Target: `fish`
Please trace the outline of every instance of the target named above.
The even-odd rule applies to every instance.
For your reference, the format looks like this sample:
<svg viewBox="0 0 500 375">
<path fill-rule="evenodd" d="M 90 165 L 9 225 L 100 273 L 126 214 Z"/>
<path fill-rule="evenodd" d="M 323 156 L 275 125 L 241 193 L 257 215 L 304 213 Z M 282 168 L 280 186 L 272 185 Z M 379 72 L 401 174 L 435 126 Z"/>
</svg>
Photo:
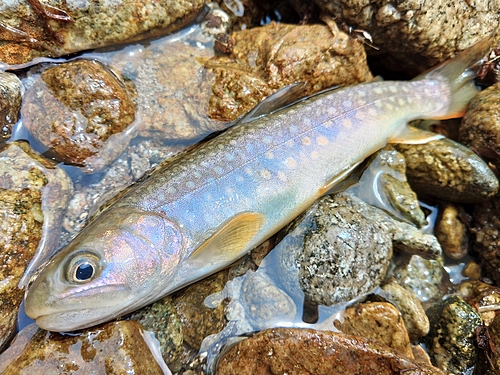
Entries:
<svg viewBox="0 0 500 375">
<path fill-rule="evenodd" d="M 478 91 L 473 82 L 474 72 L 470 67 L 486 55 L 492 47 L 494 38 L 490 36 L 434 69 L 408 81 L 377 81 L 329 91 L 284 106 L 286 92 L 276 94 L 281 108 L 274 108 L 267 100 L 246 118 L 222 133 L 172 161 L 135 186 L 87 224 L 83 231 L 34 274 L 25 296 L 25 312 L 44 330 L 64 332 L 82 329 L 123 316 L 228 266 L 274 234 L 348 176 L 365 159 L 390 142 L 423 143 L 441 136 L 409 127 L 408 122 L 417 119 L 443 119 L 462 115 L 469 101 Z"/>
</svg>

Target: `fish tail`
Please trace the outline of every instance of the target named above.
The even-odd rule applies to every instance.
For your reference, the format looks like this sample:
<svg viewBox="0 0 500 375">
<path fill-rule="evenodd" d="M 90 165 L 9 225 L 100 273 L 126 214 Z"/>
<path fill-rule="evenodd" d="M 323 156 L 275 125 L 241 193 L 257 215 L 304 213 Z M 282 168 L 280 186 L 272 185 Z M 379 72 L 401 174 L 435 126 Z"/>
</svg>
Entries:
<svg viewBox="0 0 500 375">
<path fill-rule="evenodd" d="M 473 81 L 477 74 L 477 69 L 473 70 L 473 66 L 486 56 L 495 46 L 499 38 L 498 28 L 497 27 L 491 35 L 458 54 L 453 58 L 432 69 L 417 76 L 414 80 L 443 78 L 447 79 L 451 86 L 452 98 L 449 108 L 448 113 L 439 119 L 463 117 L 470 101 L 479 91 Z"/>
</svg>

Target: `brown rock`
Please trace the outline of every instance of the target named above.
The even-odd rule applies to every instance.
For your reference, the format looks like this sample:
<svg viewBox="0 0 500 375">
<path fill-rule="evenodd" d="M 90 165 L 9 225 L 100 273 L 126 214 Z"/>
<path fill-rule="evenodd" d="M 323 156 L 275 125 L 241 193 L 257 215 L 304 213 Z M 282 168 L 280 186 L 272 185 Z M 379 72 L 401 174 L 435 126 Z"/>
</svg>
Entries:
<svg viewBox="0 0 500 375">
<path fill-rule="evenodd" d="M 0 216 L 2 220 L 0 229 L 0 349 L 7 342 L 16 329 L 17 316 L 24 294 L 24 288 L 32 272 L 53 253 L 59 240 L 61 218 L 72 191 L 72 186 L 67 175 L 63 171 L 33 152 L 26 142 L 14 142 L 0 148 Z M 22 289 L 17 287 L 21 283 Z"/>
<path fill-rule="evenodd" d="M 467 254 L 469 241 L 469 237 L 467 227 L 460 217 L 460 209 L 458 206 L 451 204 L 444 204 L 440 211 L 440 215 L 436 223 L 435 234 L 439 241 L 446 255 L 455 260 L 458 260 L 462 258 Z"/>
<path fill-rule="evenodd" d="M 151 352 L 149 340 L 140 324 L 133 321 L 118 321 L 92 328 L 73 335 L 63 335 L 38 329 L 35 334 L 33 325 L 27 327 L 21 331 L 13 345 L 0 356 L 0 373 L 4 375 L 10 375 L 22 373 L 43 374 L 136 374 L 165 374 Z"/>
<path fill-rule="evenodd" d="M 62 2 L 53 0 L 31 1 L 31 4 L 39 3 L 39 7 L 31 7 L 27 0 L 1 1 L 0 6 L 2 17 L 0 25 L 0 61 L 9 64 L 22 64 L 40 56 L 60 56 L 88 49 L 92 49 L 116 44 L 135 41 L 149 37 L 167 34 L 181 27 L 194 19 L 204 4 L 203 0 L 166 0 L 154 1 L 146 0 L 117 2 L 113 0 L 100 0 L 91 2 L 70 0 Z"/>
<path fill-rule="evenodd" d="M 475 235 L 473 248 L 478 255 L 481 264 L 486 274 L 498 284 L 500 284 L 500 241 L 498 234 L 500 227 L 500 196 L 496 195 L 493 199 L 474 206 L 473 215 L 473 226 L 472 231 Z"/>
<path fill-rule="evenodd" d="M 101 169 L 118 156 L 125 148 L 130 140 L 135 134 L 132 128 L 125 131 L 135 120 L 135 90 L 132 85 L 119 79 L 118 76 L 101 63 L 89 60 L 78 60 L 50 67 L 45 70 L 35 84 L 27 90 L 22 109 L 23 122 L 35 138 L 47 147 L 56 159 L 72 165 L 85 166 L 90 171 Z"/>
<path fill-rule="evenodd" d="M 217 370 L 218 375 L 241 374 L 286 374 L 296 375 L 300 374 L 329 375 L 399 375 L 403 373 L 407 375 L 422 375 L 426 374 L 445 375 L 439 369 L 429 366 L 422 365 L 393 351 L 387 347 L 370 340 L 334 332 L 292 328 L 278 328 L 260 332 L 248 339 L 238 343 L 227 351 L 219 360 Z"/>
<path fill-rule="evenodd" d="M 373 42 L 367 39 L 368 43 L 373 44 L 376 48 L 368 48 L 369 52 L 375 55 L 383 54 L 386 66 L 393 70 L 410 72 L 416 74 L 438 64 L 470 46 L 489 35 L 498 24 L 500 5 L 499 0 L 493 0 L 472 5 L 468 0 L 459 0 L 451 2 L 445 0 L 421 3 L 410 0 L 390 2 L 383 0 L 313 0 L 316 4 L 334 16 L 338 22 L 343 22 L 346 28 L 352 27 L 353 35 L 359 38 L 365 38 L 363 32 L 368 32 Z"/>
<path fill-rule="evenodd" d="M 20 113 L 23 87 L 17 76 L 11 73 L 0 72 L 0 143 L 5 139 L 9 139 L 12 132 L 12 127 L 16 124 L 19 119 Z"/>
<path fill-rule="evenodd" d="M 420 196 L 425 195 L 452 202 L 473 203 L 484 201 L 495 195 L 499 188 L 499 181 L 486 163 L 471 150 L 456 142 L 446 138 L 419 145 L 398 144 L 396 148 L 404 155 L 407 165 L 407 176 L 411 186 Z"/>
<path fill-rule="evenodd" d="M 498 169 L 500 166 L 500 108 L 499 104 L 500 98 L 500 83 L 496 83 L 476 95 L 471 101 L 459 129 L 459 140 L 464 144 L 482 156 L 492 161 Z"/>
<path fill-rule="evenodd" d="M 347 308 L 343 313 L 344 322 L 336 321 L 335 327 L 346 334 L 368 338 L 383 344 L 403 354 L 409 358 L 414 358 L 408 334 L 400 313 L 392 304 L 384 302 L 373 302 L 369 303 L 364 303 L 354 307 Z"/>
<path fill-rule="evenodd" d="M 240 115 L 249 111 L 263 99 L 286 85 L 298 82 L 306 82 L 305 96 L 336 85 L 348 85 L 371 80 L 372 76 L 366 63 L 366 57 L 362 44 L 350 38 L 344 33 L 339 31 L 333 32 L 327 27 L 322 25 L 306 25 L 301 26 L 271 23 L 265 26 L 236 32 L 232 34 L 235 44 L 229 56 L 222 56 L 207 63 L 207 67 L 212 68 L 217 77 L 213 89 L 213 94 L 210 100 L 210 116 L 222 120 L 233 120 Z"/>
</svg>

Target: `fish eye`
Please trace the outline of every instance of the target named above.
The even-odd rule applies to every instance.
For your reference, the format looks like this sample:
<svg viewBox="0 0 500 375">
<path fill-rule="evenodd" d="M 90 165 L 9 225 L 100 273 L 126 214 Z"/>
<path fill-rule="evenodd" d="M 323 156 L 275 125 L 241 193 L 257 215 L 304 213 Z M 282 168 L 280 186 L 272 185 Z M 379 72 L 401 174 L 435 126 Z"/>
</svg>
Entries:
<svg viewBox="0 0 500 375">
<path fill-rule="evenodd" d="M 89 282 L 97 275 L 101 272 L 101 263 L 99 259 L 95 254 L 89 253 L 84 253 L 77 255 L 70 260 L 66 268 L 66 277 L 68 281 L 73 283 L 82 284 Z"/>
</svg>

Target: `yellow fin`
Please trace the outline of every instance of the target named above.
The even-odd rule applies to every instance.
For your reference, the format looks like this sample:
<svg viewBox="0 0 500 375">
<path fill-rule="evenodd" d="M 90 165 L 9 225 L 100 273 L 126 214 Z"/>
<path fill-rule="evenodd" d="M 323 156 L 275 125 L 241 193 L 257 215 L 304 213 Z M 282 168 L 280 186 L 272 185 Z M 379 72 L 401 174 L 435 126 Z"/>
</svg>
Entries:
<svg viewBox="0 0 500 375">
<path fill-rule="evenodd" d="M 418 144 L 424 144 L 436 140 L 444 138 L 443 135 L 419 129 L 411 126 L 407 126 L 403 131 L 394 136 L 390 138 L 389 143 L 395 143 Z"/>
<path fill-rule="evenodd" d="M 222 266 L 231 263 L 241 257 L 247 249 L 248 245 L 262 227 L 265 221 L 264 215 L 252 212 L 244 212 L 229 220 L 189 257 L 189 263 L 193 262 L 202 266 L 219 264 Z"/>
</svg>

